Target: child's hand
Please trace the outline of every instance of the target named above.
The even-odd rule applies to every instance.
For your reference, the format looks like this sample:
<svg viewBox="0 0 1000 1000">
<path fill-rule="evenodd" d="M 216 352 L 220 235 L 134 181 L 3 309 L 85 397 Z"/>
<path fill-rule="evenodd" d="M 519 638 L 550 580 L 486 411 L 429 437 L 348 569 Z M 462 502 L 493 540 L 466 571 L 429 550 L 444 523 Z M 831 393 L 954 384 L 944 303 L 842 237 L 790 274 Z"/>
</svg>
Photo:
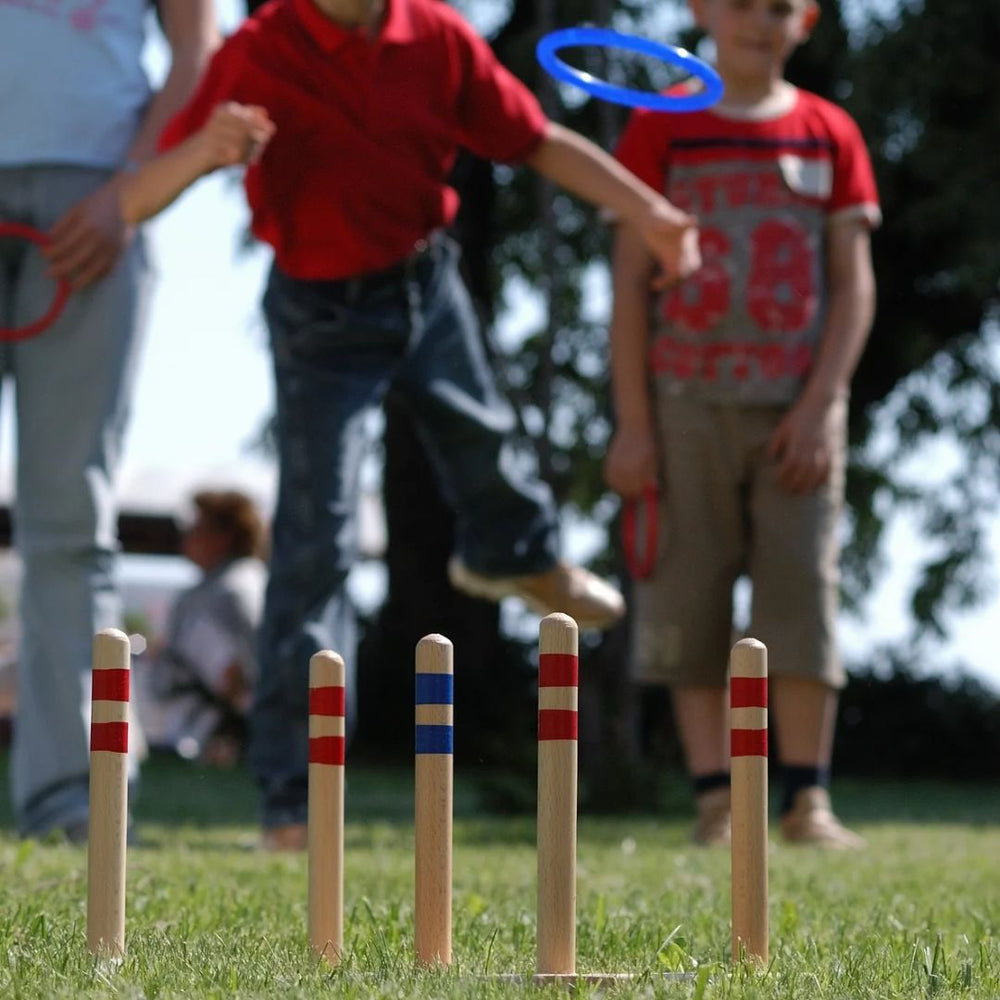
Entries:
<svg viewBox="0 0 1000 1000">
<path fill-rule="evenodd" d="M 778 462 L 778 484 L 790 494 L 803 495 L 814 491 L 828 479 L 831 469 L 834 414 L 831 405 L 814 402 L 802 396 L 788 411 L 772 434 L 768 447 L 768 457 Z"/>
<path fill-rule="evenodd" d="M 657 457 L 655 439 L 651 429 L 626 431 L 619 428 L 612 438 L 604 464 L 604 476 L 608 486 L 624 498 L 628 499 L 641 496 L 646 487 L 657 482 Z"/>
<path fill-rule="evenodd" d="M 662 200 L 655 204 L 644 220 L 640 224 L 640 233 L 650 252 L 660 265 L 661 271 L 653 283 L 654 288 L 661 289 L 669 287 L 689 277 L 701 267 L 701 257 L 698 239 L 698 220 Z"/>
<path fill-rule="evenodd" d="M 251 163 L 258 159 L 267 143 L 275 132 L 275 127 L 264 108 L 259 106 L 242 105 L 235 102 L 227 102 L 216 107 L 200 134 L 200 140 L 208 169 L 212 170 L 222 167 Z"/>
</svg>

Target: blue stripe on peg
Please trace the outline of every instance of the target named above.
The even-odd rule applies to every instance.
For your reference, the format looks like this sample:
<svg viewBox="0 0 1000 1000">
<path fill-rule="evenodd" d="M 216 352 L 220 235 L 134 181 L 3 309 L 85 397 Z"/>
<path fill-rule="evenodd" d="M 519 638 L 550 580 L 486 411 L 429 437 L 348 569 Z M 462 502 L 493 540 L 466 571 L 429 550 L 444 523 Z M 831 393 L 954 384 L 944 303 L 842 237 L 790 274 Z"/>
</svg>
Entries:
<svg viewBox="0 0 1000 1000">
<path fill-rule="evenodd" d="M 449 725 L 416 725 L 416 754 L 453 754 L 453 727 Z"/>
<path fill-rule="evenodd" d="M 419 673 L 415 674 L 416 682 L 416 705 L 433 704 L 453 704 L 454 699 L 453 688 L 453 674 L 447 673 Z"/>
</svg>

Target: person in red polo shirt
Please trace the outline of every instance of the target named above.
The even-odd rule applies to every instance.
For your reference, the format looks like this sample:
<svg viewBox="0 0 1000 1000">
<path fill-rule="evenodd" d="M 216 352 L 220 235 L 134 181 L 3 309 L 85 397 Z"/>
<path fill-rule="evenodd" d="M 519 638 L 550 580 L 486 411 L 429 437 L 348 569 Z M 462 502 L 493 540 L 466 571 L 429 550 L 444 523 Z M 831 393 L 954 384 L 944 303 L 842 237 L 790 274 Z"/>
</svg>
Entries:
<svg viewBox="0 0 1000 1000">
<path fill-rule="evenodd" d="M 221 165 L 249 161 L 245 181 L 254 234 L 275 250 L 264 302 L 275 369 L 280 480 L 267 597 L 260 642 L 260 672 L 249 759 L 262 789 L 265 846 L 278 850 L 305 846 L 307 766 L 307 667 L 311 653 L 330 647 L 353 659 L 356 625 L 344 584 L 357 553 L 358 470 L 366 444 L 365 421 L 391 387 L 407 401 L 457 519 L 455 552 L 448 571 L 457 589 L 493 600 L 516 595 L 540 613 L 565 611 L 583 627 L 608 627 L 623 615 L 624 601 L 613 586 L 559 559 L 555 508 L 550 490 L 516 460 L 508 438 L 515 425 L 511 407 L 498 391 L 480 343 L 475 312 L 458 274 L 456 244 L 444 234 L 459 205 L 447 177 L 461 146 L 483 158 L 527 164 L 568 190 L 634 223 L 670 283 L 699 267 L 696 223 L 580 135 L 548 121 L 534 96 L 506 69 L 456 11 L 438 0 L 273 0 L 245 22 L 217 53 L 191 102 L 170 122 L 161 139 L 162 157 L 132 177 L 122 193 L 122 211 L 129 220 L 153 215 L 199 177 Z"/>
</svg>

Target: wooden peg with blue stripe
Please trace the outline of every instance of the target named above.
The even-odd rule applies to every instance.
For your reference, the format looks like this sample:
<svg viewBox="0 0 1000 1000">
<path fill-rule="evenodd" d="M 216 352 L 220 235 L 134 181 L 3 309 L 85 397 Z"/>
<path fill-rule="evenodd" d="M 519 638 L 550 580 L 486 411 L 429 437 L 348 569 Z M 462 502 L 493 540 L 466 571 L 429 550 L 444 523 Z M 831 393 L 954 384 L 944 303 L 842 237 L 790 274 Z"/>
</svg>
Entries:
<svg viewBox="0 0 1000 1000">
<path fill-rule="evenodd" d="M 449 965 L 451 961 L 452 927 L 452 821 L 453 799 L 453 645 L 445 636 L 433 634 L 422 638 L 416 648 L 415 701 L 415 949 L 418 963 Z"/>
</svg>

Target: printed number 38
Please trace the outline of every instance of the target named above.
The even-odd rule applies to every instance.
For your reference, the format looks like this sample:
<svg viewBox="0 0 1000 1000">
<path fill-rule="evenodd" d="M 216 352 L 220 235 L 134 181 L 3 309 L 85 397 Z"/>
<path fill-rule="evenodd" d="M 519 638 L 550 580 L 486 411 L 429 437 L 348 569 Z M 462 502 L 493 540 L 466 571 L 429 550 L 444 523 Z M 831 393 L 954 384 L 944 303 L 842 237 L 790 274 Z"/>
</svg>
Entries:
<svg viewBox="0 0 1000 1000">
<path fill-rule="evenodd" d="M 793 220 L 767 219 L 758 224 L 749 236 L 750 260 L 747 282 L 746 311 L 762 333 L 798 333 L 807 327 L 815 314 L 817 298 L 813 269 L 813 251 L 808 232 Z M 700 270 L 667 297 L 663 308 L 664 318 L 691 331 L 704 332 L 729 313 L 731 302 L 731 279 L 727 261 L 732 245 L 726 233 L 714 227 L 707 227 L 701 231 L 700 242 L 703 264 Z"/>
</svg>

